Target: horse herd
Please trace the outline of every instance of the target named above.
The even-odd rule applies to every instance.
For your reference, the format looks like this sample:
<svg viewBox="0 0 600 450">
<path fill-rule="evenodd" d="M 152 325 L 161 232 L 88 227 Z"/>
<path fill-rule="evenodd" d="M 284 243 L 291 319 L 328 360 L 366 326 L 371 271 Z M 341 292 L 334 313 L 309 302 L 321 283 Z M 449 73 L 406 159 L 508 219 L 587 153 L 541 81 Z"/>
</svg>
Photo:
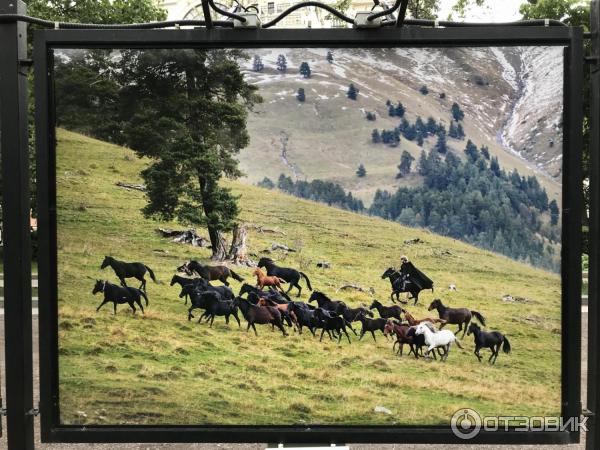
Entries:
<svg viewBox="0 0 600 450">
<path fill-rule="evenodd" d="M 491 350 L 490 363 L 494 365 L 501 347 L 506 354 L 512 350 L 507 337 L 497 331 L 485 332 L 472 319 L 485 326 L 485 319 L 481 313 L 467 308 L 451 308 L 444 305 L 440 299 L 433 300 L 427 311 L 436 311 L 438 316 L 417 319 L 398 304 L 387 306 L 375 299 L 369 307 L 350 308 L 344 301 L 331 299 L 321 291 L 313 291 L 309 278 L 302 272 L 292 268 L 278 267 L 271 258 L 261 258 L 253 272 L 257 280 L 256 287 L 244 282 L 243 278 L 226 266 L 208 266 L 192 260 L 177 268 L 177 273 L 186 273 L 186 277 L 176 274 L 171 278 L 170 286 L 177 284 L 182 288 L 178 297 L 190 302 L 188 310 L 188 320 L 194 318 L 193 312 L 197 309 L 204 310 L 197 322 L 205 320 L 212 326 L 216 316 L 224 317 L 227 325 L 231 317 L 241 326 L 239 310 L 247 323 L 247 332 L 252 328 L 258 337 L 256 324 L 271 325 L 272 329 L 278 328 L 284 336 L 288 335 L 286 328 L 291 328 L 301 334 L 305 328 L 315 337 L 320 330 L 320 342 L 326 332 L 330 339 L 341 343 L 344 335 L 351 344 L 349 331 L 361 340 L 368 332 L 376 342 L 376 332 L 382 333 L 386 339 L 394 338 L 393 350 L 402 356 L 405 344 L 414 357 L 439 357 L 445 362 L 453 343 L 463 349 L 456 336 L 461 332 L 474 336 L 475 356 L 481 361 L 480 349 L 487 348 Z M 117 310 L 117 304 L 128 304 L 135 314 L 137 304 L 143 314 L 142 297 L 149 305 L 145 277 L 147 271 L 154 282 L 159 283 L 151 269 L 142 263 L 127 263 L 106 255 L 100 269 L 111 266 L 120 281 L 120 286 L 104 280 L 96 280 L 92 294 L 103 292 L 104 298 L 96 311 L 109 302 L 113 303 L 114 315 Z M 394 294 L 399 301 L 398 292 L 408 292 L 417 304 L 418 292 L 411 288 L 409 279 L 390 268 L 385 271 L 381 278 L 389 278 L 392 286 L 392 302 Z M 301 296 L 302 288 L 299 283 L 301 279 L 305 280 L 308 290 L 312 291 L 307 303 L 292 300 L 288 294 L 292 288 L 297 288 L 297 296 Z M 229 276 L 242 284 L 239 293 L 235 295 L 228 282 Z M 125 278 L 137 278 L 141 283 L 139 288 L 127 286 Z M 458 325 L 457 335 L 443 327 L 450 324 Z M 353 326 L 357 321 L 361 324 L 360 334 Z M 223 285 L 211 285 L 214 280 L 222 281 Z M 286 283 L 288 287 L 286 292 L 281 285 Z M 373 310 L 380 316 L 375 319 Z"/>
</svg>

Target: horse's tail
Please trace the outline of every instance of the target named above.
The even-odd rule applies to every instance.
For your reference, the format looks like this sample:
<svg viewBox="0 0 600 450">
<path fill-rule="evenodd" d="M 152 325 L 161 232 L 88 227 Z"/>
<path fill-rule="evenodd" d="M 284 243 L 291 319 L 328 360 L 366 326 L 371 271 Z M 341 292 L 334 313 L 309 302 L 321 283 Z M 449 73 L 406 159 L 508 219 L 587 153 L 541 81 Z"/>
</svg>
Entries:
<svg viewBox="0 0 600 450">
<path fill-rule="evenodd" d="M 141 296 L 145 299 L 146 303 L 146 307 L 147 306 L 149 305 L 149 301 L 147 296 L 145 292 L 142 290 L 138 290 Z"/>
<path fill-rule="evenodd" d="M 481 325 L 485 326 L 485 319 L 479 312 L 475 311 L 471 311 L 472 315 L 481 323 Z"/>
<path fill-rule="evenodd" d="M 458 347 L 460 349 L 464 349 L 460 343 L 458 339 L 454 339 L 456 340 L 454 341 Z"/>
<path fill-rule="evenodd" d="M 506 353 L 510 353 L 511 349 L 511 346 L 508 339 L 504 335 L 503 348 L 503 352 Z"/>
<path fill-rule="evenodd" d="M 160 284 L 160 283 L 156 278 L 154 273 L 151 268 L 145 265 L 144 266 L 148 272 L 151 278 L 155 283 Z"/>
<path fill-rule="evenodd" d="M 239 282 L 242 282 L 244 279 L 233 271 L 234 270 L 229 269 L 229 271 L 232 277 Z"/>
<path fill-rule="evenodd" d="M 307 284 L 309 290 L 311 291 L 314 289 L 312 289 L 310 281 L 306 274 L 302 273 L 304 272 L 299 272 L 300 274 L 305 280 Z"/>
</svg>

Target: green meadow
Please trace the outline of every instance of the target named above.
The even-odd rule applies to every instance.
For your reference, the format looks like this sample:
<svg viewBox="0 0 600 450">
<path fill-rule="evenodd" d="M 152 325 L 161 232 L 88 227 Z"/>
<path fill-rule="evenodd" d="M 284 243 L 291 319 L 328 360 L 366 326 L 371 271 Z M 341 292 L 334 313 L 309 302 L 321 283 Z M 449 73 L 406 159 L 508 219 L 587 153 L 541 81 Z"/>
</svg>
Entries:
<svg viewBox="0 0 600 450">
<path fill-rule="evenodd" d="M 397 266 L 403 253 L 435 281 L 436 292 L 423 291 L 419 305 L 406 307 L 417 318 L 428 316 L 427 305 L 438 296 L 447 305 L 477 310 L 487 318 L 488 328 L 506 333 L 514 350 L 509 356 L 501 353 L 495 366 L 476 361 L 472 336 L 460 339 L 466 350 L 453 347 L 446 363 L 396 355 L 384 337 L 337 342 L 314 339 L 307 330 L 302 336 L 292 332 L 287 338 L 265 326 L 258 326 L 258 337 L 231 321 L 227 326 L 219 316 L 212 328 L 187 319 L 187 308 L 178 297 L 179 288 L 168 284 L 178 265 L 191 258 L 208 263 L 211 251 L 171 242 L 155 232 L 158 227 L 183 228 L 182 224 L 158 222 L 144 218 L 139 211 L 145 203 L 143 192 L 116 187 L 117 182 L 142 183 L 139 174 L 148 162 L 137 158 L 132 151 L 59 129 L 57 154 L 59 355 L 60 417 L 63 424 L 307 424 L 384 425 L 447 424 L 457 408 L 470 407 L 485 415 L 558 415 L 560 411 L 560 277 L 475 247 L 418 229 L 333 208 L 248 185 L 226 182 L 240 197 L 241 221 L 249 226 L 249 252 L 255 261 L 275 242 L 297 249 L 295 253 L 270 252 L 281 265 L 298 268 L 308 275 L 314 288 L 354 306 L 370 303 L 374 297 L 389 305 L 390 284 L 380 276 L 388 266 Z M 99 270 L 104 254 L 126 261 L 142 261 L 154 270 L 161 284 L 148 280 L 149 306 L 145 314 L 132 314 L 127 305 L 120 305 L 115 316 L 110 303 L 97 313 L 103 295 L 91 295 L 95 279 L 119 282 L 111 269 Z M 355 284 L 375 292 L 336 291 L 345 284 Z M 253 284 L 250 267 L 237 266 L 232 268 Z M 504 294 L 525 298 L 524 303 L 502 301 Z M 318 260 L 331 262 L 330 269 L 317 269 Z M 391 414 L 374 413 L 376 405 L 390 409 Z M 275 234 L 258 232 L 259 226 L 279 231 Z M 301 300 L 306 301 L 310 292 L 305 288 Z M 403 243 L 418 237 L 423 243 Z M 451 283 L 459 288 L 455 293 L 448 290 Z M 231 280 L 236 293 L 241 283 Z"/>
</svg>

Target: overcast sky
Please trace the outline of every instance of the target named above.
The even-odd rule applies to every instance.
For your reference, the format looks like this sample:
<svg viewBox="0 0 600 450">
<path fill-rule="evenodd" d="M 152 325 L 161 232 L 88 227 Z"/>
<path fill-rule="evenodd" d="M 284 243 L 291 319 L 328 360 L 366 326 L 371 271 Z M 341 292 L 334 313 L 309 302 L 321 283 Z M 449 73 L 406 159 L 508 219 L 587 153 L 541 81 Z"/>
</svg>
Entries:
<svg viewBox="0 0 600 450">
<path fill-rule="evenodd" d="M 481 7 L 473 7 L 468 10 L 464 20 L 476 22 L 502 22 L 520 20 L 519 7 L 526 0 L 487 0 L 485 5 Z M 455 4 L 455 0 L 441 0 L 441 8 L 439 16 L 439 20 L 445 20 L 451 11 L 452 6 Z M 463 20 L 454 13 L 453 20 Z"/>
</svg>

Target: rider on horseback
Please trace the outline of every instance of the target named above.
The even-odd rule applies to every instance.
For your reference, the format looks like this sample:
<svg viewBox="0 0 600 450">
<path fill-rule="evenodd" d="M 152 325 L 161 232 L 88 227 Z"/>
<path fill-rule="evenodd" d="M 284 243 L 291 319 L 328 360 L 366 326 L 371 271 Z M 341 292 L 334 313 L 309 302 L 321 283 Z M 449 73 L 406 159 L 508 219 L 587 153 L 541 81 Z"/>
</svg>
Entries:
<svg viewBox="0 0 600 450">
<path fill-rule="evenodd" d="M 401 266 L 399 272 L 407 276 L 409 281 L 415 284 L 420 290 L 429 289 L 433 289 L 433 281 L 429 278 L 422 272 L 414 266 L 412 262 L 409 261 L 407 256 L 403 255 L 400 257 L 401 262 Z"/>
</svg>

